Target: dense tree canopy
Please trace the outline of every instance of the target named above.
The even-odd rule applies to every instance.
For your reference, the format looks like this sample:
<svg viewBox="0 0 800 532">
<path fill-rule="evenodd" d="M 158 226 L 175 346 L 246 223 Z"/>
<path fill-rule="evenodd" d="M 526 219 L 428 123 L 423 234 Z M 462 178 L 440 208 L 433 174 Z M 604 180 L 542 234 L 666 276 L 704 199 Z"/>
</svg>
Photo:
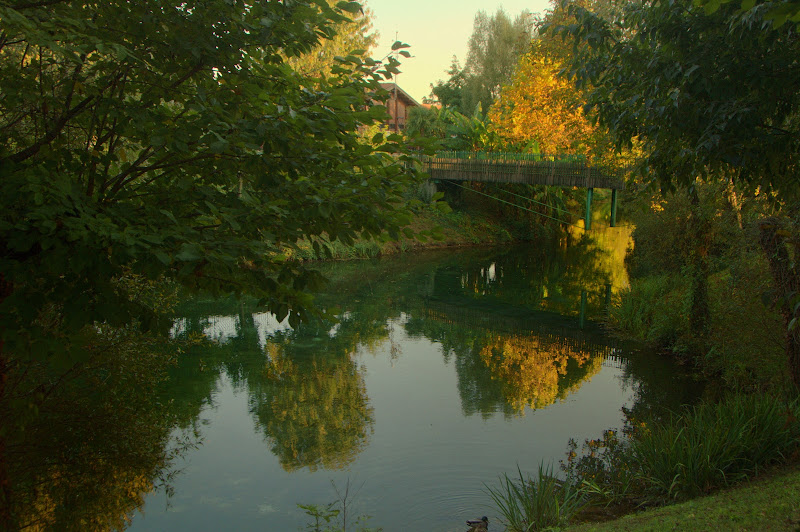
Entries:
<svg viewBox="0 0 800 532">
<path fill-rule="evenodd" d="M 309 53 L 361 8 L 356 2 L 258 2 L 225 1 L 170 4 L 147 2 L 49 2 L 45 4 L 2 1 L 0 5 L 0 198 L 0 267 L 4 289 L 0 310 L 6 351 L 47 355 L 81 343 L 64 335 L 96 320 L 123 324 L 142 311 L 113 281 L 123 272 L 132 270 L 151 278 L 163 275 L 195 287 L 255 291 L 279 317 L 301 318 L 309 301 L 303 292 L 317 281 L 315 274 L 285 260 L 282 252 L 302 238 L 322 235 L 348 243 L 358 236 L 368 238 L 397 233 L 406 220 L 399 193 L 410 177 L 395 141 L 364 146 L 354 132 L 382 117 L 386 110 L 366 103 L 380 93 L 378 82 L 397 68 L 394 58 L 382 64 L 355 54 L 338 58 L 331 71 L 308 78 L 285 61 Z"/>
<path fill-rule="evenodd" d="M 705 305 L 705 278 L 708 272 L 708 220 L 703 220 L 695 185 L 702 180 L 726 181 L 742 192 L 765 198 L 787 217 L 759 221 L 759 242 L 769 263 L 774 283 L 774 295 L 786 323 L 786 352 L 793 383 L 800 388 L 800 331 L 798 327 L 800 269 L 790 257 L 800 249 L 798 202 L 800 198 L 800 91 L 800 35 L 795 24 L 774 24 L 776 13 L 795 2 L 766 2 L 742 6 L 712 2 L 705 9 L 674 0 L 663 2 L 630 3 L 621 15 L 609 21 L 576 4 L 567 7 L 577 22 L 554 25 L 555 31 L 572 39 L 577 52 L 565 69 L 587 92 L 587 108 L 609 131 L 619 147 L 638 139 L 642 144 L 641 169 L 668 190 L 678 187 L 689 189 L 693 206 L 689 227 L 693 243 L 690 262 L 693 281 L 690 321 L 693 331 L 707 330 L 708 309 Z"/>
<path fill-rule="evenodd" d="M 299 73 L 313 77 L 324 73 L 329 75 L 333 67 L 337 65 L 336 57 L 344 57 L 355 51 L 371 52 L 377 43 L 378 34 L 372 31 L 372 19 L 374 15 L 371 9 L 362 9 L 352 14 L 352 19 L 341 21 L 335 27 L 336 33 L 330 38 L 323 39 L 309 51 L 298 56 L 287 57 L 288 63 Z M 337 0 L 326 0 L 329 6 L 333 7 L 337 4 Z"/>
<path fill-rule="evenodd" d="M 689 185 L 699 176 L 727 174 L 764 191 L 776 190 L 785 198 L 800 190 L 797 169 L 800 152 L 800 94 L 796 89 L 800 80 L 800 38 L 792 25 L 773 30 L 764 17 L 768 4 L 739 15 L 730 3 L 709 16 L 701 8 L 689 8 L 682 1 L 630 4 L 615 24 L 575 5 L 570 8 L 578 22 L 559 26 L 558 30 L 582 45 L 567 70 L 581 86 L 588 88 L 588 107 L 622 146 L 637 137 L 643 141 L 647 167 L 667 189 L 675 185 Z"/>
<path fill-rule="evenodd" d="M 440 104 L 445 107 L 457 110 L 464 110 L 465 85 L 466 81 L 465 76 L 465 72 L 456 56 L 453 56 L 449 70 L 447 72 L 449 78 L 445 81 L 440 80 L 435 86 L 431 85 L 431 93 Z"/>
<path fill-rule="evenodd" d="M 558 76 L 561 64 L 546 52 L 540 41 L 534 41 L 531 52 L 521 58 L 512 82 L 503 88 L 498 99 L 491 108 L 489 114 L 493 129 L 510 142 L 526 149 L 548 154 L 567 152 L 572 153 L 586 153 L 594 128 L 580 107 L 578 100 L 580 94 L 570 82 Z"/>
<path fill-rule="evenodd" d="M 767 9 L 763 12 L 765 21 L 771 22 L 774 28 L 778 28 L 789 22 L 793 22 L 800 26 L 800 1 L 796 0 L 785 0 L 782 2 L 778 2 L 751 0 L 741 0 L 740 5 L 742 11 L 747 11 L 757 8 L 762 10 L 761 4 L 767 4 Z M 733 0 L 695 0 L 694 3 L 704 7 L 705 11 L 709 14 L 716 12 L 722 5 L 730 2 Z"/>
</svg>

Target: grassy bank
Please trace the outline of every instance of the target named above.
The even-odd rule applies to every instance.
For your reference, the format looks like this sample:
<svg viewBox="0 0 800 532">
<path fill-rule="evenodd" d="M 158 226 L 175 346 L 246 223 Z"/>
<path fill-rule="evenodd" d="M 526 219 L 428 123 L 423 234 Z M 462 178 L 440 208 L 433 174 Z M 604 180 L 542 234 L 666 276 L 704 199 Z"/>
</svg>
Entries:
<svg viewBox="0 0 800 532">
<path fill-rule="evenodd" d="M 621 434 L 608 429 L 601 438 L 587 441 L 580 447 L 571 440 L 567 459 L 561 465 L 562 473 L 556 477 L 549 466 L 541 466 L 538 477 L 509 481 L 508 477 L 501 478 L 500 487 L 486 486 L 510 531 L 542 530 L 548 527 L 564 527 L 577 521 L 601 521 L 645 508 L 653 508 L 690 500 L 753 481 L 766 471 L 796 463 L 800 457 L 800 400 L 785 400 L 769 395 L 732 395 L 719 402 L 705 402 L 677 413 L 641 419 L 630 418 Z M 752 508 L 741 510 L 733 507 L 733 515 L 758 513 Z M 546 505 L 531 502 L 548 501 Z"/>
<path fill-rule="evenodd" d="M 776 468 L 745 484 L 708 496 L 669 506 L 652 509 L 603 523 L 586 523 L 566 528 L 569 532 L 636 531 L 662 531 L 666 530 L 699 531 L 713 530 L 794 531 L 800 529 L 800 462 L 786 468 Z"/>
</svg>

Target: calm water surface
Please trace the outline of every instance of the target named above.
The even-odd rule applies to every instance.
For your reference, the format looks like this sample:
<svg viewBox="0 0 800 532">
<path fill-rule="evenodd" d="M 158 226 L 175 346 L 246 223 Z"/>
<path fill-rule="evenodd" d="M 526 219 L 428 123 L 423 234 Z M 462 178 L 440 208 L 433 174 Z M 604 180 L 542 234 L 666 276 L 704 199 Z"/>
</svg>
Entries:
<svg viewBox="0 0 800 532">
<path fill-rule="evenodd" d="M 318 299 L 322 306 L 336 310 L 340 322 L 306 324 L 294 329 L 245 302 L 198 300 L 183 305 L 171 331 L 178 338 L 205 336 L 213 341 L 190 349 L 171 375 L 162 395 L 183 413 L 173 435 L 196 444 L 180 454 L 170 496 L 163 489 L 149 494 L 131 522 L 131 530 L 299 530 L 311 521 L 297 505 L 326 505 L 348 492 L 349 524 L 359 515 L 371 515 L 367 525 L 388 530 L 464 530 L 463 520 L 488 515 L 494 530 L 502 529 L 483 485 L 496 483 L 501 473 L 534 472 L 541 461 L 557 463 L 564 456 L 568 439 L 598 437 L 604 429 L 622 425 L 622 408 L 647 409 L 654 405 L 675 406 L 695 398 L 694 386 L 660 358 L 624 347 L 605 335 L 598 324 L 627 280 L 621 262 L 628 236 L 622 228 L 596 238 L 508 248 L 434 252 L 323 266 L 332 283 Z"/>
</svg>

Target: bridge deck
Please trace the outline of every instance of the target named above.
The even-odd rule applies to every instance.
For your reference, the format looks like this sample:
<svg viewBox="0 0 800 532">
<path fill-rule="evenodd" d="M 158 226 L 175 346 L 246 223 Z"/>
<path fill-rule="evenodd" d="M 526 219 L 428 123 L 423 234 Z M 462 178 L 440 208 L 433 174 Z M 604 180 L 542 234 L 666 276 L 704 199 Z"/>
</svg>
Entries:
<svg viewBox="0 0 800 532">
<path fill-rule="evenodd" d="M 619 170 L 596 165 L 590 165 L 587 161 L 574 157 L 567 160 L 560 160 L 556 157 L 507 157 L 514 154 L 503 154 L 482 153 L 469 157 L 444 155 L 422 158 L 423 169 L 429 173 L 431 179 L 446 180 L 537 184 L 564 187 L 602 188 L 619 190 L 624 188 L 624 183 Z"/>
</svg>

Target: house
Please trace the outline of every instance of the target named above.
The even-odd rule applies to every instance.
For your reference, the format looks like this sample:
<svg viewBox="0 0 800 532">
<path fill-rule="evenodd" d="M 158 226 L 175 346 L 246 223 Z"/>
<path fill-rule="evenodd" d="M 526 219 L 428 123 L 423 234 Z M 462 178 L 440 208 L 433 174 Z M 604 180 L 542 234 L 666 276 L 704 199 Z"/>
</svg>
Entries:
<svg viewBox="0 0 800 532">
<path fill-rule="evenodd" d="M 381 87 L 390 92 L 390 97 L 386 104 L 387 109 L 390 115 L 390 119 L 386 122 L 386 126 L 391 130 L 398 132 L 404 130 L 409 110 L 413 107 L 420 107 L 419 103 L 395 83 L 381 83 Z"/>
</svg>

